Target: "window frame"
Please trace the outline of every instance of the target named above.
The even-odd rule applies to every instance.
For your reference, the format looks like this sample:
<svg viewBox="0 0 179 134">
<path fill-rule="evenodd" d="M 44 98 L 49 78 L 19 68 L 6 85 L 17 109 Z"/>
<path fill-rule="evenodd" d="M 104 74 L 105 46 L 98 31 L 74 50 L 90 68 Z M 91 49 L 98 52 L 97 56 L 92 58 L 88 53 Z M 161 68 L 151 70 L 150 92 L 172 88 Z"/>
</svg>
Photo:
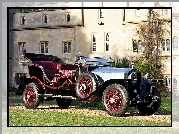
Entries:
<svg viewBox="0 0 179 134">
<path fill-rule="evenodd" d="M 165 38 L 161 40 L 161 52 L 170 52 L 171 50 L 171 39 L 169 38 Z M 169 44 L 167 44 L 167 42 L 169 39 Z M 164 45 L 162 44 L 164 41 Z M 164 46 L 164 47 L 163 48 L 163 46 Z"/>
<path fill-rule="evenodd" d="M 43 18 L 42 21 L 43 19 L 43 24 L 47 24 L 48 22 L 48 15 L 47 14 L 43 14 Z"/>
<path fill-rule="evenodd" d="M 66 14 L 66 22 L 70 22 L 71 20 L 71 16 L 69 12 L 67 13 Z"/>
<path fill-rule="evenodd" d="M 62 50 L 64 51 L 62 52 L 63 54 L 71 54 L 71 50 L 72 50 L 72 41 L 64 41 L 62 42 L 62 47 L 63 49 Z M 65 43 L 68 43 L 66 44 L 67 46 L 66 47 L 67 50 L 65 51 Z M 69 46 L 71 46 L 69 47 Z M 70 44 L 69 44 L 70 43 Z M 69 49 L 70 48 L 70 49 Z"/>
<path fill-rule="evenodd" d="M 138 53 L 142 52 L 142 40 L 138 39 L 132 39 L 132 43 L 133 53 Z M 139 43 L 140 41 L 140 45 L 139 47 Z M 135 41 L 135 45 L 134 43 Z M 139 50 L 139 48 L 140 48 L 140 49 Z"/>
<path fill-rule="evenodd" d="M 24 52 L 22 52 L 24 47 L 25 47 L 26 42 L 18 42 L 18 55 L 22 54 Z M 21 46 L 22 44 L 22 49 Z M 19 49 L 21 48 L 22 50 Z"/>
<path fill-rule="evenodd" d="M 40 53 L 43 54 L 48 54 L 49 52 L 49 41 L 41 41 L 40 44 Z M 44 46 L 43 51 L 42 53 L 42 44 L 44 44 L 43 48 Z M 47 45 L 47 46 L 46 47 L 46 45 Z"/>
<path fill-rule="evenodd" d="M 24 25 L 25 23 L 25 16 L 20 16 L 20 25 Z"/>
</svg>

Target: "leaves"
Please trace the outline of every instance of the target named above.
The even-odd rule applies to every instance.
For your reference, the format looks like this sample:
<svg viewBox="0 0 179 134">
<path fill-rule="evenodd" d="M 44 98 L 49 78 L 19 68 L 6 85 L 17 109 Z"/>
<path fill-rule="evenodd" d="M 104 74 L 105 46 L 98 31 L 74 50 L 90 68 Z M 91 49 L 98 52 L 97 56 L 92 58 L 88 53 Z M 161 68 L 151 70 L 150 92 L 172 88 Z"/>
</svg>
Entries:
<svg viewBox="0 0 179 134">
<path fill-rule="evenodd" d="M 143 47 L 143 55 L 136 60 L 135 63 L 135 67 L 141 71 L 144 74 L 148 73 L 152 75 L 150 76 L 153 77 L 157 78 L 164 75 L 163 74 L 164 66 L 162 62 L 161 50 L 161 43 L 162 41 L 165 37 L 166 33 L 168 33 L 168 31 L 166 27 L 170 22 L 170 21 L 166 19 L 161 17 L 162 16 L 158 13 L 159 9 L 158 11 L 151 9 L 149 9 L 148 12 L 148 17 L 147 22 L 144 22 L 138 25 L 138 29 L 137 32 L 139 35 L 140 39 L 144 40 L 143 41 L 142 45 Z"/>
<path fill-rule="evenodd" d="M 115 62 L 115 67 L 121 68 L 130 67 L 130 61 L 125 57 L 121 59 L 117 59 Z"/>
</svg>

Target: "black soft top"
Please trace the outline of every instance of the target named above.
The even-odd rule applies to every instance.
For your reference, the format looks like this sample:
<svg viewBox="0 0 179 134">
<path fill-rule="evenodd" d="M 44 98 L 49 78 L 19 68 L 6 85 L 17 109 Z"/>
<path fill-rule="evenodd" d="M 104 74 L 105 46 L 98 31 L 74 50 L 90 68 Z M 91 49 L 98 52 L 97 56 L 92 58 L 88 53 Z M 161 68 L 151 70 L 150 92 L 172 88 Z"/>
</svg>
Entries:
<svg viewBox="0 0 179 134">
<path fill-rule="evenodd" d="M 65 62 L 61 60 L 61 59 L 56 56 L 50 55 L 39 54 L 31 53 L 25 53 L 25 56 L 31 60 L 32 61 L 53 61 L 61 64 L 65 64 Z"/>
</svg>

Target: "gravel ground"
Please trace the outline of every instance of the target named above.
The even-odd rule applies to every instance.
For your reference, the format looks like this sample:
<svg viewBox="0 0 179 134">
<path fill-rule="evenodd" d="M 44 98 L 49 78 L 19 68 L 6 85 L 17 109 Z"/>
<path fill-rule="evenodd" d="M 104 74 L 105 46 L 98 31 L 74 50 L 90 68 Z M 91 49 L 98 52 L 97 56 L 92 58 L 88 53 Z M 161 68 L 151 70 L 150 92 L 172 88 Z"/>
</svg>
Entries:
<svg viewBox="0 0 179 134">
<path fill-rule="evenodd" d="M 58 107 L 54 105 L 50 106 L 41 105 L 35 110 L 49 111 L 66 112 L 70 113 L 83 114 L 90 116 L 94 115 L 99 116 L 103 116 L 110 117 L 110 115 L 105 111 L 100 109 L 92 108 L 83 108 L 71 107 L 67 109 L 59 109 Z M 157 113 L 153 115 L 147 116 L 143 116 L 141 115 L 135 111 L 128 111 L 125 115 L 125 117 L 119 117 L 122 118 L 130 118 L 142 120 L 147 120 L 159 122 L 161 121 L 162 122 L 169 122 L 170 124 L 171 120 L 171 115 L 166 115 L 158 113 Z M 27 109 L 22 105 L 24 104 L 10 104 L 10 109 Z"/>
</svg>

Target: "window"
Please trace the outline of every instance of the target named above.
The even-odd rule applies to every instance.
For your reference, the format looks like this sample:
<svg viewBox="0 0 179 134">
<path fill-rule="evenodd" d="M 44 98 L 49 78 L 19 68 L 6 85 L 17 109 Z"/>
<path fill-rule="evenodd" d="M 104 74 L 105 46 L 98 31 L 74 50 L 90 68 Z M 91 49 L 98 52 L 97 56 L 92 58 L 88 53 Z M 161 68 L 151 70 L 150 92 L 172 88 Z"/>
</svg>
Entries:
<svg viewBox="0 0 179 134">
<path fill-rule="evenodd" d="M 42 54 L 48 53 L 49 49 L 48 51 L 48 42 L 41 42 L 40 45 L 40 49 Z"/>
<path fill-rule="evenodd" d="M 136 17 L 140 17 L 140 9 L 137 9 L 136 12 Z"/>
<path fill-rule="evenodd" d="M 170 46 L 171 42 L 170 44 L 170 39 L 165 39 L 167 40 L 162 39 L 161 44 L 161 49 L 163 52 L 168 51 L 170 51 Z"/>
<path fill-rule="evenodd" d="M 23 25 L 25 24 L 25 16 L 21 16 L 20 24 Z"/>
<path fill-rule="evenodd" d="M 63 42 L 63 53 L 71 53 L 71 42 Z"/>
<path fill-rule="evenodd" d="M 162 46 L 161 44 L 162 50 L 163 51 L 165 51 L 165 42 L 164 38 L 161 42 Z"/>
<path fill-rule="evenodd" d="M 94 32 L 92 35 L 92 51 L 96 51 L 96 34 Z"/>
<path fill-rule="evenodd" d="M 47 23 L 47 15 L 43 15 L 43 23 Z"/>
<path fill-rule="evenodd" d="M 104 9 L 99 9 L 99 14 L 100 18 L 104 18 Z"/>
<path fill-rule="evenodd" d="M 141 52 L 142 50 L 142 43 L 140 39 L 138 42 L 138 52 Z"/>
<path fill-rule="evenodd" d="M 167 39 L 166 42 L 166 47 L 167 51 L 170 51 L 170 39 Z"/>
<path fill-rule="evenodd" d="M 178 38 L 179 37 L 175 36 L 173 38 L 173 50 L 178 50 Z"/>
<path fill-rule="evenodd" d="M 133 39 L 132 41 L 133 47 L 133 52 L 137 52 L 137 53 L 142 51 L 142 42 L 143 41 L 139 40 L 138 41 Z"/>
<path fill-rule="evenodd" d="M 169 87 L 170 85 L 170 78 L 168 77 L 166 77 L 165 82 L 166 85 L 165 86 Z"/>
<path fill-rule="evenodd" d="M 25 42 L 19 42 L 18 45 L 18 54 L 22 54 L 24 50 L 25 46 Z"/>
<path fill-rule="evenodd" d="M 66 22 L 69 22 L 70 20 L 70 14 L 68 12 L 66 15 Z"/>
<path fill-rule="evenodd" d="M 177 79 L 175 78 L 173 78 L 173 90 L 176 91 L 178 87 L 177 84 L 178 86 Z"/>
<path fill-rule="evenodd" d="M 110 38 L 110 33 L 105 33 L 105 51 L 109 51 Z"/>
</svg>

